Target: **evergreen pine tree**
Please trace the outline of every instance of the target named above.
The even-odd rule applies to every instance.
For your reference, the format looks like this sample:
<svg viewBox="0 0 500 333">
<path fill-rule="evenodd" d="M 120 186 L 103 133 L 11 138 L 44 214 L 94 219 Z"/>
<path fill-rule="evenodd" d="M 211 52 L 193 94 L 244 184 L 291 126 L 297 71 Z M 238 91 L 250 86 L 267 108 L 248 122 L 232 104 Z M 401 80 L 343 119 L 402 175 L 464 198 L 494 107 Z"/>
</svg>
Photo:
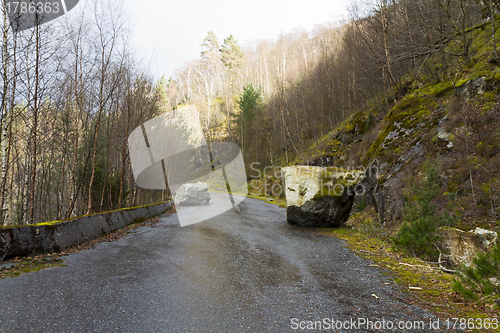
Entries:
<svg viewBox="0 0 500 333">
<path fill-rule="evenodd" d="M 435 205 L 432 203 L 433 199 L 438 196 L 441 190 L 439 175 L 439 165 L 428 158 L 423 164 L 422 168 L 425 174 L 422 180 L 418 181 L 410 180 L 412 183 L 408 197 L 408 201 L 403 210 L 403 216 L 404 222 L 397 234 L 392 240 L 395 248 L 407 250 L 412 253 L 426 257 L 430 259 L 437 257 L 437 250 L 434 244 L 438 239 L 436 232 L 437 228 L 446 225 L 450 225 L 454 223 L 454 219 L 446 210 L 441 216 L 436 213 Z"/>
<path fill-rule="evenodd" d="M 222 46 L 220 50 L 222 59 L 222 61 L 228 68 L 231 73 L 235 72 L 237 68 L 241 67 L 243 64 L 244 53 L 241 49 L 236 39 L 231 35 L 225 39 Z"/>
</svg>

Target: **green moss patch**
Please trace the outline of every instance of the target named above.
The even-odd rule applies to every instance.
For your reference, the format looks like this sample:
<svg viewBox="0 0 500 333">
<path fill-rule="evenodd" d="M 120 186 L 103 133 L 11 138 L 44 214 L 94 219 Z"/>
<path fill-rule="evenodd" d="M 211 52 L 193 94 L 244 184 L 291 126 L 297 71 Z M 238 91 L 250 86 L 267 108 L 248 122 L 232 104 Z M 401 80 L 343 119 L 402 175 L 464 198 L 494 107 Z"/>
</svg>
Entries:
<svg viewBox="0 0 500 333">
<path fill-rule="evenodd" d="M 269 204 L 277 205 L 281 207 L 286 208 L 286 200 L 281 198 L 277 198 L 275 197 L 271 198 L 266 196 L 259 196 L 251 195 L 247 195 L 247 197 L 255 199 L 264 201 Z"/>
<path fill-rule="evenodd" d="M 399 293 L 399 298 L 406 303 L 426 308 L 443 319 L 450 318 L 496 318 L 500 321 L 499 308 L 496 304 L 479 304 L 465 300 L 462 296 L 452 290 L 453 275 L 440 271 L 436 267 L 416 258 L 408 257 L 401 253 L 392 250 L 390 243 L 361 231 L 346 226 L 338 229 L 318 229 L 321 234 L 345 240 L 351 250 L 359 256 L 374 262 L 373 266 L 381 268 L 389 276 L 394 278 L 394 282 Z M 489 331 L 485 330 L 481 332 L 494 332 L 494 330 Z"/>
<path fill-rule="evenodd" d="M 12 277 L 16 277 L 26 273 L 35 272 L 45 269 L 53 267 L 64 267 L 65 265 L 63 260 L 59 259 L 59 257 L 55 255 L 48 255 L 46 256 L 40 255 L 37 256 L 24 258 L 21 259 L 17 258 L 11 261 L 13 265 L 9 267 L 5 267 L 0 270 L 0 279 Z"/>
<path fill-rule="evenodd" d="M 116 212 L 119 211 L 134 210 L 132 209 L 143 208 L 153 206 L 163 203 L 167 202 L 169 201 L 164 201 L 162 202 L 161 202 L 149 205 L 142 205 L 140 206 L 123 208 L 115 210 L 96 213 L 95 213 L 68 218 L 63 220 L 59 220 L 43 222 L 34 224 L 26 225 L 0 226 L 0 228 L 14 228 L 32 226 L 49 226 L 65 222 L 74 220 L 85 217 L 98 215 Z"/>
</svg>

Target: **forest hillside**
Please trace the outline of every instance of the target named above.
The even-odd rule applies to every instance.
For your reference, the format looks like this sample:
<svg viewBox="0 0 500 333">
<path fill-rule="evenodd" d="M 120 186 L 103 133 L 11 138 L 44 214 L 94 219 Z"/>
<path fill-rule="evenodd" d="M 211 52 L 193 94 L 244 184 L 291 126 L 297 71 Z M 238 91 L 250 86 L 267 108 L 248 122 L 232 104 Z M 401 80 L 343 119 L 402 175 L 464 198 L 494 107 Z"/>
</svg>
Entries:
<svg viewBox="0 0 500 333">
<path fill-rule="evenodd" d="M 319 26 L 312 32 L 298 31 L 282 35 L 277 41 L 258 41 L 241 48 L 234 36 L 228 36 L 221 45 L 214 33 L 209 32 L 201 45 L 200 59 L 187 63 L 167 84 L 167 96 L 170 110 L 185 104 L 195 104 L 202 115 L 202 122 L 210 141 L 235 141 L 241 148 L 246 162 L 251 192 L 255 195 L 284 195 L 277 189 L 282 181 L 278 172 L 270 172 L 284 166 L 300 164 L 360 169 L 365 168 L 376 160 L 379 166 L 379 182 L 374 200 L 381 222 L 392 224 L 395 231 L 402 221 L 402 212 L 411 176 L 422 177 L 421 166 L 426 159 L 439 166 L 440 193 L 435 199 L 441 210 L 446 208 L 459 218 L 458 224 L 466 229 L 481 225 L 494 228 L 499 220 L 498 125 L 498 90 L 500 86 L 500 73 L 497 45 L 499 21 L 497 16 L 498 2 L 420 0 L 382 1 L 350 6 L 350 21 Z"/>
<path fill-rule="evenodd" d="M 185 105 L 196 106 L 207 140 L 237 143 L 241 147 L 254 194 L 269 194 L 267 184 L 280 184 L 279 177 L 259 177 L 257 172 L 294 164 L 339 165 L 345 168 L 366 166 L 377 158 L 381 167 L 380 191 L 395 208 L 384 213 L 383 220 L 394 221 L 401 218 L 402 200 L 391 200 L 390 190 L 398 188 L 399 198 L 408 173 L 412 173 L 427 155 L 438 156 L 445 181 L 444 201 L 455 200 L 464 224 L 491 223 L 497 219 L 498 176 L 495 169 L 496 144 L 497 56 L 498 5 L 496 1 L 384 0 L 350 5 L 350 18 L 346 21 L 319 25 L 312 31 L 295 30 L 274 40 L 262 40 L 240 44 L 235 36 L 226 36 L 221 40 L 211 31 L 201 42 L 200 56 L 177 69 L 173 77 L 155 82 L 141 64 L 141 59 L 129 45 L 130 29 L 118 3 L 84 2 L 80 19 L 70 22 L 64 20 L 19 32 L 4 24 L 3 63 L 0 78 L 3 84 L 0 151 L 2 166 L 0 185 L 0 223 L 4 225 L 30 224 L 167 200 L 170 192 L 144 190 L 135 185 L 127 144 L 128 134 L 147 120 Z"/>
</svg>

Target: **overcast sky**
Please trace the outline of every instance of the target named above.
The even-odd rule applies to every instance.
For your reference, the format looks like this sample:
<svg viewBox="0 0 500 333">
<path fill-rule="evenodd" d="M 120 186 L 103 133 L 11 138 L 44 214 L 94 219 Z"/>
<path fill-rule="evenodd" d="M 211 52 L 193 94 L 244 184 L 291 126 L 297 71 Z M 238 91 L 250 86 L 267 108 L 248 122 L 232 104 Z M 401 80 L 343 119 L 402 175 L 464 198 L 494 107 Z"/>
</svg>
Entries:
<svg viewBox="0 0 500 333">
<path fill-rule="evenodd" d="M 173 70 L 187 62 L 199 57 L 201 44 L 208 31 L 213 30 L 220 42 L 231 34 L 243 45 L 247 41 L 263 39 L 275 39 L 282 33 L 290 32 L 297 28 L 302 28 L 312 32 L 315 25 L 337 20 L 346 16 L 346 0 L 317 0 L 299 1 L 265 0 L 242 1 L 212 0 L 195 1 L 171 0 L 124 0 L 124 9 L 131 14 L 134 27 L 134 33 L 132 45 L 139 50 L 145 58 L 151 61 L 151 71 L 157 78 L 163 75 L 167 77 L 174 75 Z"/>
</svg>

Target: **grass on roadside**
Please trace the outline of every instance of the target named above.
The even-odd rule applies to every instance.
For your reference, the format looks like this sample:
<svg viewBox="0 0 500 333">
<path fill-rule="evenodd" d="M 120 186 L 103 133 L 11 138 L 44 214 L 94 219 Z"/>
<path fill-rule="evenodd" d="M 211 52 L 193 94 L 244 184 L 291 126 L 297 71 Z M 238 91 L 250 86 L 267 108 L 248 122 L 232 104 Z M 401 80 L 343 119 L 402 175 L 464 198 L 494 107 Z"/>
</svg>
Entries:
<svg viewBox="0 0 500 333">
<path fill-rule="evenodd" d="M 374 261 L 376 266 L 384 270 L 389 276 L 393 277 L 402 297 L 406 303 L 413 304 L 427 309 L 443 319 L 452 318 L 497 318 L 500 323 L 499 307 L 495 304 L 484 302 L 474 302 L 467 300 L 461 295 L 452 290 L 454 275 L 442 271 L 436 266 L 415 257 L 411 257 L 401 252 L 391 249 L 391 244 L 385 230 L 377 227 L 377 223 L 366 216 L 370 214 L 357 213 L 351 218 L 347 225 L 336 229 L 322 228 L 318 231 L 322 234 L 339 238 L 345 240 L 352 251 L 361 257 Z M 486 332 L 484 329 L 471 332 Z M 489 332 L 500 332 L 499 330 L 489 330 Z"/>
<path fill-rule="evenodd" d="M 65 265 L 63 260 L 59 259 L 59 257 L 54 255 L 37 255 L 39 256 L 28 257 L 21 259 L 17 258 L 8 263 L 13 265 L 9 267 L 4 267 L 0 269 L 0 279 L 12 277 L 17 277 L 21 275 L 26 273 L 40 271 L 40 270 L 52 267 L 64 267 Z"/>
<path fill-rule="evenodd" d="M 284 208 L 286 208 L 286 200 L 281 198 L 264 196 L 256 196 L 248 194 L 247 197 L 264 201 L 267 203 L 274 204 Z"/>
</svg>

